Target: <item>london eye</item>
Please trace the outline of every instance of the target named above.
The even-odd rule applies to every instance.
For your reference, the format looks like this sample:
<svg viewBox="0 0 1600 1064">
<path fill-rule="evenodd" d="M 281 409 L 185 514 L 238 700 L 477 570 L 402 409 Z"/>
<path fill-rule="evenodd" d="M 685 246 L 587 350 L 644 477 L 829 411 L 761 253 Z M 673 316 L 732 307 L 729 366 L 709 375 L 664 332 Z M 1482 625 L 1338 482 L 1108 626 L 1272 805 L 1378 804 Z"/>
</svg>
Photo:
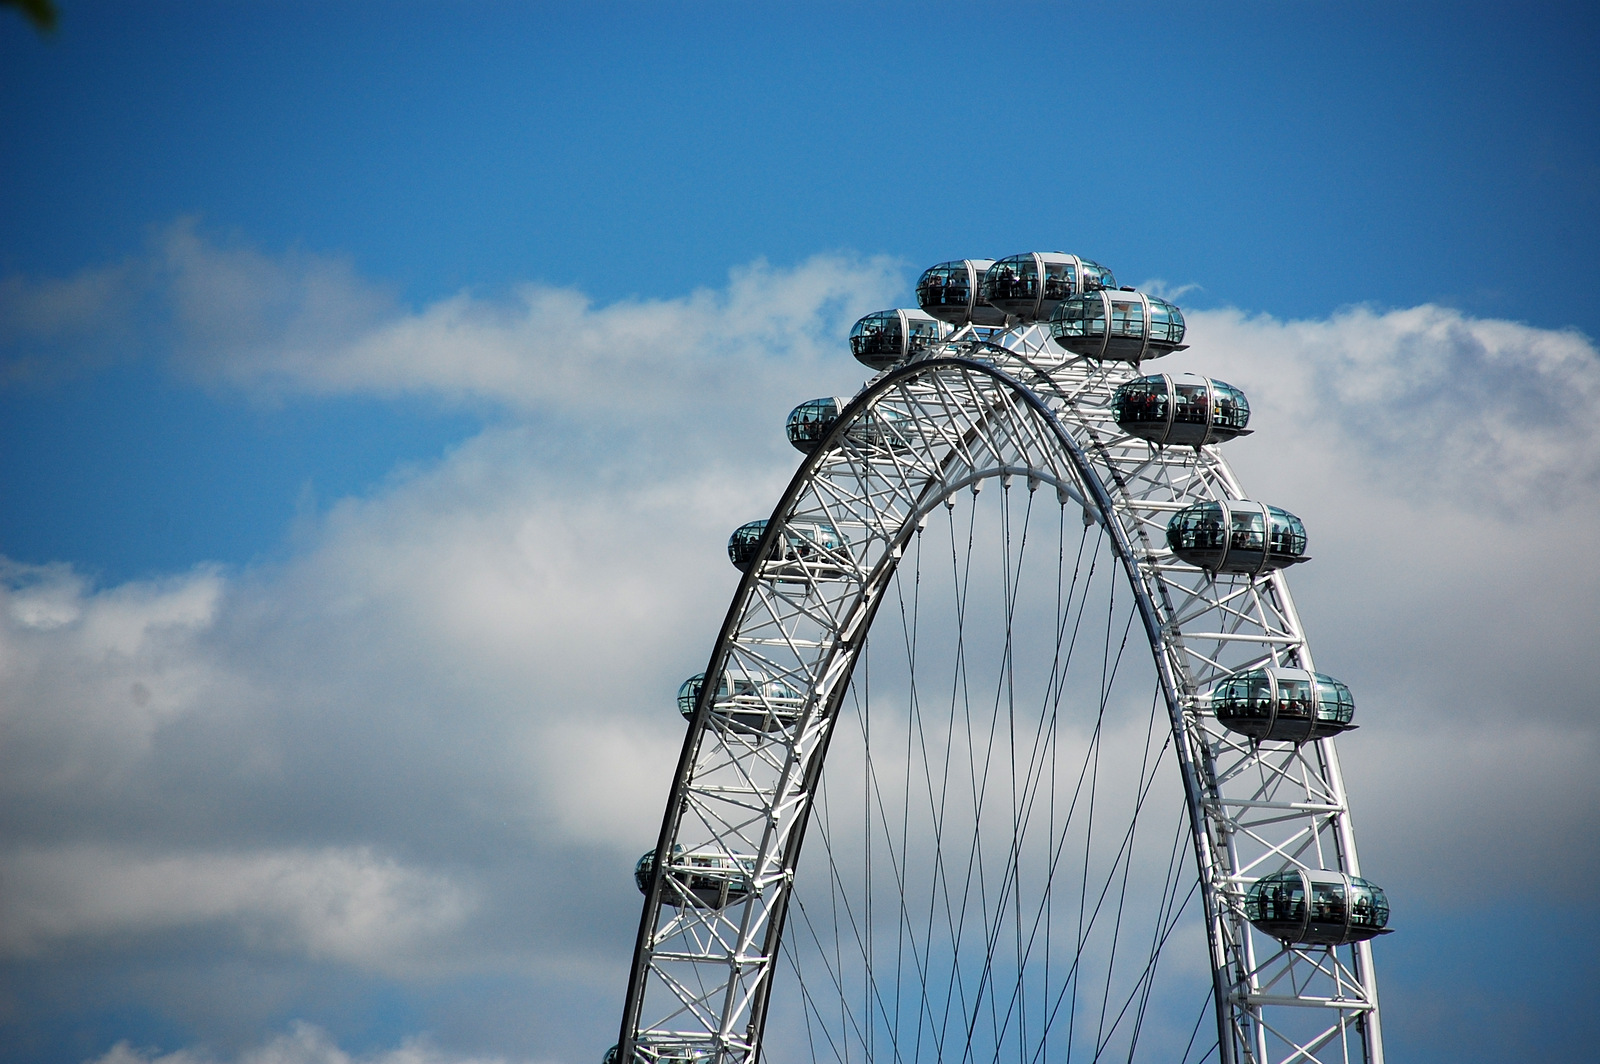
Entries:
<svg viewBox="0 0 1600 1064">
<path fill-rule="evenodd" d="M 849 349 L 873 374 L 856 395 L 803 401 L 785 426 L 803 461 L 774 509 L 733 531 L 728 556 L 743 575 L 706 664 L 678 692 L 688 729 L 658 838 L 634 868 L 644 905 L 613 1064 L 744 1064 L 756 1061 L 1219 1061 L 1225 1064 L 1384 1060 L 1371 939 L 1388 932 L 1388 898 L 1362 875 L 1335 740 L 1355 726 L 1355 696 L 1313 657 L 1286 575 L 1308 559 L 1314 532 L 1284 508 L 1244 492 L 1222 452 L 1250 429 L 1243 390 L 1198 374 L 1152 372 L 1147 363 L 1184 347 L 1186 324 L 1178 306 L 1117 284 L 1108 268 L 1071 254 L 1030 253 L 937 264 L 917 284 L 918 307 L 870 314 L 851 330 Z"/>
</svg>

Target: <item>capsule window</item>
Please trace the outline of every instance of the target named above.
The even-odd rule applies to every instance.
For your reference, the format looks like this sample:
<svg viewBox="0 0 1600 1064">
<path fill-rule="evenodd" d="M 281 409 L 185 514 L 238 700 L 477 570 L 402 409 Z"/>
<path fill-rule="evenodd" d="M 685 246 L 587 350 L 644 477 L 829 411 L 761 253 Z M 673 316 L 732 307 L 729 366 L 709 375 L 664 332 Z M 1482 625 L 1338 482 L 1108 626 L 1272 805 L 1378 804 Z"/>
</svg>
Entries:
<svg viewBox="0 0 1600 1064">
<path fill-rule="evenodd" d="M 1258 674 L 1234 682 L 1242 687 L 1246 705 L 1250 714 L 1264 718 L 1271 716 L 1273 705 L 1272 685 L 1271 680 L 1266 674 Z"/>
<path fill-rule="evenodd" d="M 1309 679 L 1300 679 L 1280 678 L 1278 683 L 1279 689 L 1279 715 L 1299 719 L 1309 719 L 1311 711 L 1311 684 Z"/>
<path fill-rule="evenodd" d="M 1167 544 L 1180 559 L 1212 571 L 1259 575 L 1268 570 L 1308 560 L 1305 554 L 1306 539 L 1303 525 L 1297 517 L 1280 509 L 1246 501 L 1224 503 L 1215 502 L 1196 503 L 1175 513 L 1168 523 Z"/>
<path fill-rule="evenodd" d="M 1097 298 L 1092 300 L 1085 300 L 1068 305 L 1064 317 L 1068 323 L 1075 323 L 1077 329 L 1069 331 L 1068 335 L 1087 336 L 1103 335 L 1105 328 L 1105 308 L 1102 300 Z"/>
<path fill-rule="evenodd" d="M 1203 383 L 1178 383 L 1175 388 L 1175 398 L 1174 421 L 1180 423 L 1206 425 L 1209 420 L 1209 398 L 1207 384 Z"/>
<path fill-rule="evenodd" d="M 1314 923 L 1328 923 L 1343 924 L 1345 920 L 1345 903 L 1344 886 L 1342 882 L 1316 882 L 1312 886 L 1310 921 Z"/>
<path fill-rule="evenodd" d="M 1307 539 L 1303 524 L 1299 518 L 1275 507 L 1268 507 L 1272 519 L 1272 531 L 1270 539 L 1270 549 L 1273 553 L 1289 555 L 1302 555 L 1306 549 Z"/>
<path fill-rule="evenodd" d="M 1175 549 L 1220 549 L 1225 542 L 1219 518 L 1221 508 L 1211 507 L 1194 507 L 1176 514 L 1168 525 L 1168 540 Z"/>
<path fill-rule="evenodd" d="M 1217 380 L 1214 384 L 1216 391 L 1216 424 L 1241 431 L 1247 426 L 1249 417 L 1249 405 L 1243 393 L 1238 389 Z"/>
<path fill-rule="evenodd" d="M 1382 890 L 1364 879 L 1346 876 L 1337 872 L 1288 870 L 1264 876 L 1248 889 L 1244 902 L 1245 915 L 1258 929 L 1285 942 L 1332 946 L 1367 940 L 1386 932 L 1390 908 Z"/>
<path fill-rule="evenodd" d="M 1151 298 L 1150 303 L 1150 312 L 1149 335 L 1152 342 L 1158 343 L 1181 344 L 1186 330 L 1184 320 L 1178 308 L 1163 301 Z"/>
<path fill-rule="evenodd" d="M 705 673 L 698 673 L 681 683 L 677 696 L 677 702 L 680 713 L 687 719 L 692 719 L 705 683 Z M 714 696 L 714 700 L 724 700 L 729 694 L 727 680 L 725 676 L 720 681 Z"/>
<path fill-rule="evenodd" d="M 819 579 L 838 579 L 842 572 L 829 562 L 829 555 L 843 548 L 843 540 L 830 524 L 803 518 L 790 521 L 764 561 L 769 564 L 763 575 L 780 579 L 793 578 L 806 572 Z M 729 537 L 728 550 L 730 561 L 742 572 L 764 560 L 758 558 L 760 544 L 766 532 L 767 519 L 760 519 L 741 526 Z"/>
<path fill-rule="evenodd" d="M 795 447 L 805 453 L 811 453 L 827 434 L 837 420 L 842 404 L 836 397 L 824 397 L 803 402 L 791 412 L 786 421 L 786 435 Z"/>
<path fill-rule="evenodd" d="M 1272 665 L 1233 675 L 1215 686 L 1208 700 L 1220 723 L 1232 730 L 1260 740 L 1302 743 L 1338 734 L 1351 726 L 1355 706 L 1347 686 L 1325 675 Z"/>
<path fill-rule="evenodd" d="M 1169 338 L 1169 331 L 1171 319 L 1170 306 L 1158 301 L 1152 300 L 1150 308 L 1150 335 L 1153 340 L 1165 340 Z"/>
<path fill-rule="evenodd" d="M 1102 291 L 1085 286 L 1077 296 L 1056 302 L 1050 318 L 1050 332 L 1056 342 L 1075 354 L 1091 358 L 1135 362 L 1162 356 L 1182 348 L 1181 316 L 1174 307 L 1131 290 Z M 1159 309 L 1165 322 L 1157 329 L 1149 324 Z M 1088 276 L 1086 264 L 1080 276 Z"/>
<path fill-rule="evenodd" d="M 1305 914 L 1305 894 L 1302 881 L 1298 875 L 1291 874 L 1271 877 L 1259 883 L 1247 896 L 1246 915 L 1252 922 L 1297 923 L 1303 921 Z"/>
<path fill-rule="evenodd" d="M 970 280 L 967 266 L 964 261 L 931 268 L 926 271 L 918 287 L 919 304 L 924 308 L 953 306 L 964 308 L 971 300 Z"/>
<path fill-rule="evenodd" d="M 1384 892 L 1369 881 L 1359 877 L 1351 877 L 1351 924 L 1367 928 L 1385 928 L 1390 915 L 1390 907 Z"/>
<path fill-rule="evenodd" d="M 804 703 L 804 696 L 779 680 L 756 680 L 741 676 L 733 678 L 731 684 L 726 674 L 721 679 L 712 699 L 712 718 L 727 726 L 746 731 L 774 731 L 793 721 L 799 714 Z M 704 674 L 700 673 L 685 681 L 679 688 L 677 699 L 679 711 L 685 719 L 692 721 L 705 684 Z"/>
<path fill-rule="evenodd" d="M 720 909 L 744 899 L 754 891 L 755 858 L 717 853 L 684 853 L 681 847 L 674 847 L 671 860 L 666 863 L 665 886 L 660 898 L 663 904 L 678 908 L 687 907 Z M 635 866 L 634 879 L 640 892 L 648 895 L 656 873 L 656 852 L 652 850 L 641 856 Z"/>
<path fill-rule="evenodd" d="M 1344 684 L 1324 674 L 1313 674 L 1316 690 L 1316 713 L 1318 721 L 1345 725 L 1353 719 L 1354 707 L 1353 698 L 1348 687 Z"/>
<path fill-rule="evenodd" d="M 1099 264 L 1088 261 L 1084 261 L 1082 265 L 1082 291 L 1086 292 L 1102 288 L 1116 288 L 1117 284 L 1112 272 L 1107 268 Z"/>
<path fill-rule="evenodd" d="M 865 361 L 896 360 L 902 355 L 900 320 L 898 313 L 891 311 L 864 317 L 853 327 L 850 338 L 852 353 L 859 359 Z"/>
<path fill-rule="evenodd" d="M 971 289 L 972 281 L 969 269 L 964 266 L 948 270 L 945 282 L 945 302 L 964 306 L 971 301 L 972 295 Z"/>
<path fill-rule="evenodd" d="M 1063 263 L 1047 262 L 1045 266 L 1044 296 L 1045 300 L 1059 300 L 1067 298 L 1074 293 L 1076 282 L 1076 270 L 1074 264 L 1070 262 Z"/>
<path fill-rule="evenodd" d="M 863 411 L 847 429 L 837 444 L 852 449 L 870 451 L 899 451 L 909 447 L 909 418 L 899 410 L 878 408 Z M 792 410 L 786 422 L 786 433 L 791 443 L 799 450 L 808 454 L 814 452 L 836 424 L 845 402 L 835 396 L 807 401 Z"/>
<path fill-rule="evenodd" d="M 1114 419 L 1121 425 L 1166 423 L 1168 410 L 1168 397 L 1165 379 L 1161 377 L 1147 377 L 1130 382 L 1118 389 L 1113 398 L 1112 411 Z"/>
<path fill-rule="evenodd" d="M 926 269 L 919 279 L 916 288 L 918 304 L 921 310 L 949 325 L 960 326 L 970 323 L 986 326 L 1001 325 L 1006 321 L 1006 312 L 989 304 L 986 283 L 989 268 L 995 264 L 993 259 L 968 259 L 940 263 Z"/>
<path fill-rule="evenodd" d="M 937 341 L 943 337 L 945 330 L 941 328 L 941 323 L 928 319 L 910 319 L 909 324 L 909 331 L 911 339 L 911 349 L 915 351 L 924 347 L 930 342 Z"/>
<path fill-rule="evenodd" d="M 1263 521 L 1261 512 L 1250 510 L 1236 510 L 1231 513 L 1230 548 L 1236 550 L 1263 551 Z"/>
<path fill-rule="evenodd" d="M 1030 254 L 1002 260 L 990 269 L 991 282 L 988 301 L 1032 302 L 1037 294 L 1037 266 Z"/>
<path fill-rule="evenodd" d="M 691 1043 L 673 1043 L 654 1041 L 641 1041 L 636 1045 L 633 1057 L 635 1064 L 707 1064 L 715 1057 L 716 1053 L 714 1046 Z M 619 1047 L 614 1045 L 603 1058 L 603 1064 L 620 1064 Z"/>
<path fill-rule="evenodd" d="M 1111 335 L 1119 337 L 1142 338 L 1144 334 L 1144 322 L 1141 302 L 1133 301 L 1113 300 L 1112 308 Z"/>
</svg>

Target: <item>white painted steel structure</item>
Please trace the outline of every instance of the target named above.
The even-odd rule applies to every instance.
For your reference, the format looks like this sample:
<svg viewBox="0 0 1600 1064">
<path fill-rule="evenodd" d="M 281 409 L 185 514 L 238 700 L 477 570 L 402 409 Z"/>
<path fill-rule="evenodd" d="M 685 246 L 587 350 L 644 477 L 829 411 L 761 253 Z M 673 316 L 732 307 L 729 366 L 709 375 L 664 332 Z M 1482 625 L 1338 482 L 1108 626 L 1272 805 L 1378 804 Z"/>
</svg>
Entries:
<svg viewBox="0 0 1600 1064">
<path fill-rule="evenodd" d="M 645 901 L 616 1060 L 755 1062 L 777 1003 L 792 993 L 817 1060 L 1057 1060 L 1074 1050 L 1135 1060 L 1139 1037 L 1129 1002 L 1143 1021 L 1162 947 L 1183 915 L 1181 873 L 1168 872 L 1150 918 L 1148 959 L 1124 989 L 1079 972 L 1079 964 L 1118 962 L 1107 897 L 1115 897 L 1119 936 L 1136 859 L 1117 850 L 1095 901 L 1086 839 L 1082 888 L 1071 903 L 1051 901 L 1065 842 L 1002 842 L 985 894 L 981 936 L 956 923 L 989 846 L 970 823 L 965 890 L 957 890 L 959 855 L 934 855 L 925 878 L 912 851 L 925 823 L 882 831 L 908 837 L 903 851 L 880 858 L 880 875 L 901 898 L 899 938 L 922 926 L 903 901 L 926 889 L 927 926 L 949 924 L 948 943 L 929 935 L 900 946 L 897 979 L 921 990 L 893 990 L 873 969 L 878 931 L 849 930 L 872 909 L 872 890 L 840 905 L 845 863 L 815 825 L 813 863 L 829 868 L 837 941 L 811 950 L 820 973 L 808 984 L 784 928 L 814 936 L 827 893 L 796 900 L 802 838 L 825 814 L 824 756 L 853 698 L 852 675 L 886 599 L 904 616 L 912 577 L 896 573 L 912 554 L 922 580 L 922 530 L 993 484 L 1005 524 L 1006 646 L 1002 671 L 1061 668 L 1062 632 L 1055 633 L 1056 663 L 1012 660 L 1010 622 L 1025 548 L 1009 544 L 1036 511 L 1062 509 L 1034 525 L 1079 529 L 1104 545 L 1105 570 L 1077 591 L 1088 602 L 1091 581 L 1112 579 L 1098 711 L 1105 718 L 1118 608 L 1152 646 L 1151 704 L 1183 788 L 1170 787 L 1199 875 L 1182 862 L 1208 946 L 1217 1056 L 1226 1064 L 1384 1059 L 1370 942 L 1335 948 L 1282 944 L 1254 929 L 1244 916 L 1244 893 L 1260 877 L 1291 868 L 1361 874 L 1334 742 L 1257 742 L 1223 728 L 1207 707 L 1207 692 L 1230 675 L 1265 666 L 1315 668 L 1283 574 L 1214 575 L 1175 559 L 1164 539 L 1169 515 L 1196 501 L 1247 499 L 1216 445 L 1165 449 L 1121 431 L 1108 411 L 1113 391 L 1139 367 L 1068 356 L 1040 325 L 964 329 L 868 382 L 796 474 L 766 525 L 765 546 L 782 545 L 786 526 L 825 524 L 838 532 L 838 547 L 752 564 L 740 584 L 705 672 L 749 679 L 738 707 L 717 705 L 717 684 L 705 684 L 685 743 L 655 852 L 688 855 L 721 854 L 748 873 L 750 889 L 724 908 L 673 903 L 673 861 L 659 861 Z M 1034 813 L 1064 840 L 1072 816 L 1052 761 L 1047 801 L 1038 739 L 1026 773 L 1018 766 L 1014 720 L 1009 783 L 1013 809 L 1000 811 L 1016 840 Z M 1072 904 L 1078 925 L 1070 969 L 1036 975 L 1040 927 L 1066 941 Z M 869 419 L 898 426 L 895 446 L 851 444 L 851 429 Z M 1068 1020 L 1094 992 L 1102 994 L 1097 1035 L 1063 1033 Z M 748 723 L 767 690 L 789 692 L 757 728 Z M 1071 567 L 1070 535 L 1050 549 L 1058 571 Z M 977 936 L 982 971 L 955 958 Z M 1136 816 L 1151 790 L 1146 761 L 1140 764 Z M 962 785 L 976 797 L 975 821 L 987 822 L 978 783 Z M 853 950 L 867 983 L 845 973 Z M 937 983 L 950 1015 L 934 1017 Z M 1089 948 L 1085 920 L 1105 941 Z"/>
</svg>

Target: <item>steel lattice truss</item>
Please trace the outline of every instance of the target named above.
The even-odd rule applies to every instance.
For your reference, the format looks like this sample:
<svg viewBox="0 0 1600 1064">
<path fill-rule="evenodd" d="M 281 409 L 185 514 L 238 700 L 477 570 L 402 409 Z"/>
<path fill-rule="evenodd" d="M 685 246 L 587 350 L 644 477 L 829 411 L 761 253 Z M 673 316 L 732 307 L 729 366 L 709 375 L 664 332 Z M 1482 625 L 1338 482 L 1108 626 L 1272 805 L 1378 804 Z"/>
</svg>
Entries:
<svg viewBox="0 0 1600 1064">
<path fill-rule="evenodd" d="M 617 1060 L 749 1062 L 757 1057 L 801 844 L 836 714 L 877 607 L 911 536 L 931 512 L 958 491 L 1001 477 L 1054 493 L 1106 529 L 1132 582 L 1156 660 L 1184 782 L 1205 909 L 1223 1062 L 1382 1061 L 1376 988 L 1368 942 L 1339 948 L 1286 946 L 1253 930 L 1243 913 L 1244 891 L 1260 876 L 1294 866 L 1361 874 L 1334 742 L 1255 742 L 1220 727 L 1204 698 L 1218 680 L 1265 664 L 1312 669 L 1310 650 L 1282 575 L 1215 577 L 1172 556 L 1163 536 L 1171 513 L 1192 502 L 1246 498 L 1216 447 L 1164 449 L 1122 434 L 1108 412 L 1112 391 L 1138 372 L 1127 364 L 1066 358 L 1039 327 L 969 329 L 867 384 L 797 474 L 768 522 L 759 557 L 741 583 L 706 672 L 739 680 L 721 692 L 707 682 L 685 744 L 657 849 L 661 855 L 645 904 Z M 721 881 L 719 904 L 696 904 L 684 885 Z"/>
</svg>

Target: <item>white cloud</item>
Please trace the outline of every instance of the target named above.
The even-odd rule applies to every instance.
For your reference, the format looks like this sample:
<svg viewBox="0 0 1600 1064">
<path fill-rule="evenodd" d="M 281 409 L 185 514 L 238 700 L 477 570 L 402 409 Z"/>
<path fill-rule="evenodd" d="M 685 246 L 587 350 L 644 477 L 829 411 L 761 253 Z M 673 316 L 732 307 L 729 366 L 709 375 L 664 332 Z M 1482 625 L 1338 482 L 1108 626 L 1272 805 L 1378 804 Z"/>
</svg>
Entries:
<svg viewBox="0 0 1600 1064">
<path fill-rule="evenodd" d="M 1195 314 L 1196 347 L 1179 362 L 1242 386 L 1251 398 L 1256 435 L 1227 445 L 1247 489 L 1298 512 L 1308 523 L 1314 562 L 1293 572 L 1307 623 L 1355 666 L 1365 668 L 1416 710 L 1472 720 L 1474 727 L 1534 719 L 1593 728 L 1599 705 L 1579 667 L 1600 618 L 1600 354 L 1578 334 L 1468 319 L 1454 311 L 1425 306 L 1381 315 L 1359 308 L 1324 323 L 1247 320 L 1234 313 Z"/>
<path fill-rule="evenodd" d="M 1220 311 L 1191 314 L 1193 350 L 1166 361 L 1238 384 L 1251 399 L 1254 435 L 1227 445 L 1230 458 L 1253 495 L 1289 508 L 1307 520 L 1313 562 L 1291 573 L 1300 612 L 1316 647 L 1318 667 L 1352 683 L 1361 729 L 1341 742 L 1367 868 L 1375 877 L 1420 885 L 1442 872 L 1474 882 L 1474 896 L 1550 890 L 1592 892 L 1600 854 L 1585 826 L 1600 810 L 1600 790 L 1591 767 L 1600 744 L 1600 704 L 1585 668 L 1600 624 L 1600 356 L 1587 338 L 1425 306 L 1385 313 L 1355 307 L 1323 322 L 1281 322 Z"/>
<path fill-rule="evenodd" d="M 196 219 L 184 219 L 156 235 L 144 268 L 156 278 L 175 325 L 182 353 L 200 362 L 222 359 L 246 362 L 262 358 L 262 350 L 321 350 L 366 335 L 399 312 L 391 291 L 357 276 L 349 260 L 295 249 L 273 257 L 238 242 L 223 246 L 201 234 Z"/>
<path fill-rule="evenodd" d="M 395 969 L 434 939 L 459 927 L 474 904 L 471 891 L 444 876 L 406 867 L 363 848 L 152 856 L 105 847 L 81 845 L 44 850 L 13 851 L 0 858 L 7 891 L 0 903 L 0 948 L 14 955 L 38 955 L 56 944 L 110 936 L 148 935 L 199 925 L 227 925 L 253 947 L 317 959 L 331 959 L 378 969 Z"/>
<path fill-rule="evenodd" d="M 98 788 L 119 776 L 131 760 L 145 755 L 158 729 L 192 710 L 205 691 L 217 681 L 217 663 L 200 649 L 198 641 L 218 617 L 225 581 L 217 567 L 203 565 L 190 573 L 155 581 L 142 581 L 96 592 L 66 565 L 24 566 L 0 560 L 0 682 L 8 693 L 0 717 L 8 779 L 0 786 L 21 801 L 29 789 Z"/>
<path fill-rule="evenodd" d="M 39 958 L 88 943 L 145 942 L 189 928 L 232 930 L 224 953 L 307 956 L 385 972 L 417 963 L 426 945 L 433 971 L 512 967 L 616 984 L 633 918 L 632 860 L 652 841 L 683 728 L 671 699 L 679 680 L 699 668 L 735 580 L 722 546 L 731 527 L 767 511 L 797 457 L 782 436 L 782 418 L 824 358 L 841 384 L 862 376 L 852 361 L 838 362 L 835 335 L 887 284 L 885 268 L 824 258 L 791 271 L 752 266 L 721 292 L 594 310 L 573 294 L 527 289 L 501 304 L 461 296 L 415 314 L 383 309 L 364 334 L 348 326 L 384 303 L 360 291 L 348 313 L 335 306 L 355 282 L 326 264 L 211 247 L 180 226 L 166 244 L 188 368 L 260 390 L 430 390 L 539 414 L 486 429 L 433 468 L 413 471 L 370 498 L 345 500 L 303 533 L 300 553 L 283 564 L 232 573 L 211 566 L 162 580 L 99 590 L 64 566 L 8 569 L 0 611 L 0 664 L 13 697 L 1 707 L 0 790 L 17 816 L 0 851 L 0 874 L 19 877 L 7 948 Z M 326 363 L 298 361 L 296 345 L 320 335 Z"/>
<path fill-rule="evenodd" d="M 1139 283 L 1136 287 L 1143 292 L 1171 302 L 1179 302 L 1189 293 L 1204 291 L 1204 286 L 1196 282 L 1175 284 L 1160 278 L 1152 278 Z"/>
<path fill-rule="evenodd" d="M 1262 429 L 1271 431 L 1273 446 L 1296 450 L 1311 441 L 1346 463 L 1355 462 L 1384 489 L 1417 498 L 1490 505 L 1508 511 L 1521 505 L 1554 511 L 1592 500 L 1600 482 L 1600 363 L 1593 342 L 1575 331 L 1551 331 L 1505 321 L 1473 319 L 1446 307 L 1424 306 L 1381 313 L 1362 306 L 1345 310 L 1326 321 L 1284 322 L 1227 311 L 1191 314 L 1194 350 L 1184 358 L 1242 376 Z"/>
<path fill-rule="evenodd" d="M 8 895 L 4 943 L 42 956 L 70 944 L 225 925 L 237 951 L 313 956 L 374 970 L 421 970 L 428 954 L 457 971 L 492 966 L 579 974 L 596 989 L 593 1023 L 608 1024 L 637 910 L 628 867 L 652 841 L 683 728 L 671 700 L 678 680 L 701 668 L 737 577 L 721 551 L 730 529 L 768 510 L 795 465 L 780 420 L 802 398 L 851 391 L 866 374 L 843 349 L 849 320 L 891 297 L 897 278 L 885 263 L 821 257 L 790 271 L 754 265 L 719 291 L 597 305 L 575 292 L 529 285 L 499 299 L 463 294 L 411 311 L 336 263 L 213 247 L 182 227 L 160 253 L 184 368 L 262 395 L 403 392 L 495 406 L 501 420 L 438 462 L 336 507 L 304 532 L 288 562 L 235 572 L 212 568 L 100 590 L 64 566 L 6 569 L 0 590 L 0 791 L 7 813 L 0 872 L 27 888 Z M 1393 887 L 1468 876 L 1483 895 L 1593 890 L 1600 712 L 1586 672 L 1600 618 L 1600 363 L 1584 337 L 1421 307 L 1385 313 L 1357 307 L 1325 321 L 1283 322 L 1220 311 L 1191 314 L 1193 349 L 1151 367 L 1206 371 L 1248 391 L 1258 434 L 1227 445 L 1247 487 L 1307 519 L 1315 560 L 1292 576 L 1321 667 L 1355 686 L 1362 728 L 1342 743 L 1368 872 Z M 346 1060 L 319 1035 L 298 1035 L 313 1060 Z"/>
<path fill-rule="evenodd" d="M 628 298 L 596 307 L 584 293 L 537 284 L 521 284 L 499 299 L 462 292 L 412 312 L 398 307 L 388 293 L 354 277 L 347 263 L 298 252 L 275 260 L 250 249 L 220 248 L 204 240 L 186 222 L 165 234 L 161 256 L 187 364 L 193 371 L 266 392 L 422 394 L 452 402 L 485 401 L 523 411 L 557 411 L 565 415 L 682 423 L 716 393 L 750 396 L 770 391 L 772 370 L 783 363 L 815 363 L 833 354 L 838 330 L 888 297 L 899 281 L 892 262 L 819 255 L 792 269 L 776 269 L 759 262 L 733 272 L 727 287 L 668 298 Z"/>
<path fill-rule="evenodd" d="M 311 1024 L 296 1021 L 288 1031 L 261 1045 L 248 1048 L 230 1058 L 220 1057 L 200 1049 L 185 1049 L 167 1053 L 154 1049 L 136 1049 L 126 1042 L 118 1043 L 103 1055 L 85 1064 L 223 1064 L 231 1059 L 232 1064 L 500 1064 L 505 1058 L 471 1056 L 449 1053 L 421 1039 L 407 1039 L 395 1048 L 363 1054 L 352 1054 L 340 1048 L 326 1032 Z"/>
<path fill-rule="evenodd" d="M 789 269 L 756 262 L 733 272 L 726 286 L 670 297 L 629 296 L 597 306 L 582 292 L 529 282 L 494 298 L 463 292 L 416 309 L 404 307 L 390 288 L 358 276 L 348 259 L 295 249 L 274 257 L 239 242 L 215 240 L 190 218 L 155 233 L 145 256 L 62 279 L 4 278 L 0 285 L 0 378 L 36 375 L 48 364 L 82 362 L 88 352 L 140 333 L 139 351 L 165 346 L 188 374 L 233 384 L 269 398 L 289 394 L 421 394 L 437 399 L 548 413 L 678 424 L 693 417 L 712 397 L 745 401 L 772 394 L 775 373 L 800 381 L 830 376 L 843 387 L 855 374 L 828 374 L 840 332 L 857 317 L 884 304 L 900 285 L 899 268 L 888 259 L 820 255 Z"/>
</svg>

